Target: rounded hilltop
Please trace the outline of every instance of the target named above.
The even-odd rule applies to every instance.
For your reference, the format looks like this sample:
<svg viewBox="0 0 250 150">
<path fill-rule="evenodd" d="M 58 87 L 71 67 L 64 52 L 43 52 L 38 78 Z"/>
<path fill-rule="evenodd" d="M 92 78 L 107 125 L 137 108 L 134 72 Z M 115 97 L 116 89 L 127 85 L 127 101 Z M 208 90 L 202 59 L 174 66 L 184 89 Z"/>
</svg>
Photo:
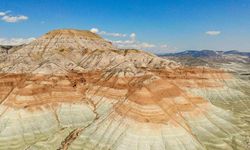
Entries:
<svg viewBox="0 0 250 150">
<path fill-rule="evenodd" d="M 76 37 L 74 36 L 78 37 L 81 37 L 91 39 L 101 39 L 103 38 L 98 35 L 90 31 L 86 30 L 70 29 L 57 29 L 55 30 L 49 31 L 49 32 L 44 35 L 44 36 L 49 37 L 53 37 L 58 35 L 65 36 Z"/>
<path fill-rule="evenodd" d="M 140 50 L 130 49 L 122 50 L 112 45 L 112 43 L 102 38 L 98 35 L 89 31 L 85 30 L 63 29 L 51 31 L 38 38 L 20 49 L 10 54 L 8 57 L 10 65 L 4 62 L 0 63 L 3 67 L 2 72 L 27 72 L 48 74 L 55 73 L 66 73 L 73 70 L 79 72 L 92 70 L 98 70 L 107 71 L 114 67 L 114 71 L 119 70 L 119 76 L 134 76 L 146 71 L 145 67 L 149 69 L 166 68 L 170 68 L 177 65 L 177 64 L 165 59 L 160 58 L 152 54 Z"/>
<path fill-rule="evenodd" d="M 56 30 L 52 30 L 38 38 L 29 44 L 24 48 L 26 52 L 36 53 L 37 52 L 42 53 L 46 53 L 51 52 L 57 50 L 65 50 L 69 51 L 76 50 L 80 51 L 85 50 L 89 51 L 100 50 L 106 50 L 115 49 L 115 47 L 113 47 L 112 43 L 104 39 L 98 35 L 87 30 L 66 29 L 58 29 Z"/>
</svg>

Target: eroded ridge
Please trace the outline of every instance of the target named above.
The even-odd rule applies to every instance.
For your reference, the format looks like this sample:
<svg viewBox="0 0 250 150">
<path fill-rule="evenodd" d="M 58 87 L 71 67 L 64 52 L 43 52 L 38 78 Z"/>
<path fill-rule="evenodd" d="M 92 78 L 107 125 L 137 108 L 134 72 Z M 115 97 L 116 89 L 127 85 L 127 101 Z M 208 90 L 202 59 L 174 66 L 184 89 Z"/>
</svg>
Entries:
<svg viewBox="0 0 250 150">
<path fill-rule="evenodd" d="M 192 89 L 220 89 L 226 86 L 225 82 L 232 79 L 231 75 L 223 71 L 206 68 L 184 68 L 180 67 L 172 70 L 151 70 L 146 74 L 134 77 L 128 76 L 122 76 L 111 71 L 104 72 L 98 71 L 82 73 L 72 72 L 65 75 L 25 74 L 1 74 L 0 80 L 1 88 L 1 123 L 6 125 L 1 127 L 0 140 L 0 148 L 7 149 L 25 148 L 32 149 L 37 148 L 44 149 L 51 143 L 50 149 L 136 149 L 182 149 L 186 148 L 193 149 L 199 149 L 212 148 L 208 141 L 213 137 L 217 140 L 218 145 L 214 145 L 214 149 L 227 148 L 232 148 L 235 140 L 238 148 L 245 148 L 244 142 L 240 135 L 244 130 L 237 126 L 237 122 L 230 113 L 212 105 L 207 99 L 189 92 Z M 38 123 L 29 121 L 39 116 L 42 126 Z M 232 136 L 234 137 L 234 142 L 230 141 Z M 17 132 L 10 132 L 10 130 L 17 130 Z M 19 142 L 14 142 L 14 140 L 18 139 Z M 21 123 L 21 127 L 16 126 Z"/>
</svg>

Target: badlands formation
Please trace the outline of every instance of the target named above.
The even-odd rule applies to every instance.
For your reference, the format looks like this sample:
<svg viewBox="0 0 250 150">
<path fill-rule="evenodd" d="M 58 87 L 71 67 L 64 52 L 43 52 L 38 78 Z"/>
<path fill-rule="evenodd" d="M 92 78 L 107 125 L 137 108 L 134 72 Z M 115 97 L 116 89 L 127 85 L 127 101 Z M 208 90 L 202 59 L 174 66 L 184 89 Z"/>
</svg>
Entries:
<svg viewBox="0 0 250 150">
<path fill-rule="evenodd" d="M 206 67 L 183 67 L 179 63 L 158 57 L 152 54 L 137 50 L 120 50 L 94 33 L 88 31 L 66 30 L 53 30 L 30 43 L 15 50 L 9 50 L 8 55 L 1 51 L 0 77 L 0 150 L 113 150 L 201 150 L 205 149 L 216 150 L 239 150 L 250 149 L 249 98 L 249 84 L 245 81 L 222 69 L 214 69 Z M 227 106 L 234 101 L 234 107 Z"/>
</svg>

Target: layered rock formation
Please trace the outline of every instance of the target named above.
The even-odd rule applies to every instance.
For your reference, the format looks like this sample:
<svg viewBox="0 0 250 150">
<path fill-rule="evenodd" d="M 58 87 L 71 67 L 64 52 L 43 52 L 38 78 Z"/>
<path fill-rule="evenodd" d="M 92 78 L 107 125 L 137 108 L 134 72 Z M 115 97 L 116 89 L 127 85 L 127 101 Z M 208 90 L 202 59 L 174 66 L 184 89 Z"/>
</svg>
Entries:
<svg viewBox="0 0 250 150">
<path fill-rule="evenodd" d="M 180 150 L 188 149 L 192 150 L 209 149 L 248 149 L 249 124 L 247 120 L 250 114 L 248 107 L 249 94 L 247 85 L 244 86 L 245 91 L 241 89 L 243 83 L 228 72 L 209 68 L 191 68 L 183 67 L 176 63 L 139 50 L 119 50 L 97 35 L 88 31 L 72 30 L 56 30 L 46 34 L 24 47 L 6 56 L 5 61 L 1 62 L 0 87 L 0 149 L 24 149 L 31 150 L 42 149 L 60 150 L 73 149 L 96 150 L 100 149 L 123 150 L 159 150 L 172 149 Z M 235 115 L 232 110 L 213 105 L 213 101 L 226 105 L 230 99 L 241 95 L 234 101 L 243 103 L 238 106 L 245 110 Z M 232 95 L 227 98 L 228 90 Z"/>
</svg>

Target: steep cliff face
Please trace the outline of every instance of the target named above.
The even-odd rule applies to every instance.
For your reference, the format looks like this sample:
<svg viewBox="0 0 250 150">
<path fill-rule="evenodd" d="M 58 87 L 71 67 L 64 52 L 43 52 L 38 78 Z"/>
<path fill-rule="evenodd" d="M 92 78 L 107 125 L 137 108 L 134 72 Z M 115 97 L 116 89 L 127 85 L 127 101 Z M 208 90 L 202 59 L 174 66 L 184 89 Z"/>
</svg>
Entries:
<svg viewBox="0 0 250 150">
<path fill-rule="evenodd" d="M 192 150 L 209 149 L 248 149 L 247 140 L 250 126 L 247 120 L 249 116 L 248 102 L 249 98 L 248 86 L 228 72 L 209 68 L 192 68 L 182 67 L 177 63 L 166 59 L 162 59 L 146 52 L 135 50 L 119 50 L 113 47 L 111 43 L 104 40 L 97 35 L 87 31 L 71 30 L 57 30 L 48 33 L 35 41 L 7 56 L 7 60 L 1 63 L 0 85 L 0 149 L 63 149 L 79 149 L 144 150 L 159 150 L 172 149 L 181 150 L 188 149 Z M 233 100 L 243 109 L 237 114 L 233 114 L 231 110 L 215 106 L 212 102 L 216 102 L 225 106 Z"/>
</svg>

